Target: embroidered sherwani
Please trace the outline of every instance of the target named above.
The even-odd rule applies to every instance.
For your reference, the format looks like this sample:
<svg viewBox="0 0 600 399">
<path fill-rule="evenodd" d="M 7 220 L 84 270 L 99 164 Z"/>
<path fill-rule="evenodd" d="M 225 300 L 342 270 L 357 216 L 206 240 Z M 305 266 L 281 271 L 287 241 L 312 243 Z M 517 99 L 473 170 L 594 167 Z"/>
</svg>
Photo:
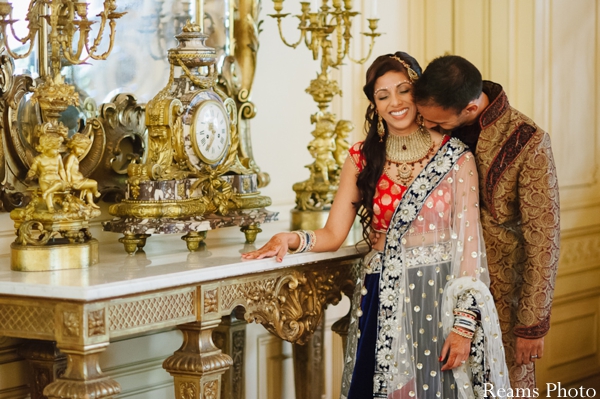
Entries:
<svg viewBox="0 0 600 399">
<path fill-rule="evenodd" d="M 484 80 L 484 91 L 490 99 L 490 104 L 480 116 L 479 123 L 456 130 L 453 134 L 469 145 L 475 154 L 479 177 L 481 204 L 481 217 L 491 281 L 490 288 L 495 300 L 501 324 L 512 388 L 535 388 L 534 364 L 517 366 L 515 362 L 515 345 L 516 337 L 533 339 L 545 336 L 549 329 L 549 322 L 559 256 L 559 200 L 557 179 L 549 136 L 530 119 L 509 105 L 507 97 L 501 86 Z"/>
</svg>

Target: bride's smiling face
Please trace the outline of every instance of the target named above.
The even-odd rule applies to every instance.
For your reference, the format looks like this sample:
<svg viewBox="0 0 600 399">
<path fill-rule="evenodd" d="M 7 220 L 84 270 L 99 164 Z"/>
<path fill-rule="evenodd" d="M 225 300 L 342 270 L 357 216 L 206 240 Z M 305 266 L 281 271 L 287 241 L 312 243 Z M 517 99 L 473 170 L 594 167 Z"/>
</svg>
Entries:
<svg viewBox="0 0 600 399">
<path fill-rule="evenodd" d="M 386 121 L 389 133 L 397 135 L 407 135 L 415 131 L 418 127 L 415 121 L 417 113 L 417 109 L 412 96 L 412 85 L 407 76 L 403 72 L 395 71 L 390 71 L 379 77 L 376 81 L 374 87 L 374 94 L 375 106 L 378 114 Z"/>
</svg>

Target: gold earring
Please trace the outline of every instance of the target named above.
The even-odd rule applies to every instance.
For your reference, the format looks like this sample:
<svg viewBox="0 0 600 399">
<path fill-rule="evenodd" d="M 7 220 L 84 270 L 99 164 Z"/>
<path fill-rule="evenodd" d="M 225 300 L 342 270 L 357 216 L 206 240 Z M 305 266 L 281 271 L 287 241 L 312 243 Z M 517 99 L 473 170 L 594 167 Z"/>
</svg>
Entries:
<svg viewBox="0 0 600 399">
<path fill-rule="evenodd" d="M 424 117 L 419 113 L 417 113 L 416 121 L 420 128 L 424 128 L 425 126 L 424 121 Z"/>
<path fill-rule="evenodd" d="M 377 127 L 377 131 L 380 138 L 379 142 L 382 142 L 385 135 L 385 128 L 383 124 L 383 118 L 380 117 L 382 116 L 377 115 L 378 120 Z"/>
</svg>

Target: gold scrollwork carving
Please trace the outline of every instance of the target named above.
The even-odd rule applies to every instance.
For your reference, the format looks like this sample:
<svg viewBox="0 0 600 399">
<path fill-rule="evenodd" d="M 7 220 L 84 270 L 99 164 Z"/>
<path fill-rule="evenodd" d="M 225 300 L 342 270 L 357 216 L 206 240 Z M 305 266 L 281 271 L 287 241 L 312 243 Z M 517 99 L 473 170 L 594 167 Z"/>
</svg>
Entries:
<svg viewBox="0 0 600 399">
<path fill-rule="evenodd" d="M 33 90 L 34 84 L 31 77 L 19 75 L 14 76 L 14 61 L 6 54 L 5 49 L 0 49 L 0 112 L 1 116 L 0 159 L 0 196 L 0 210 L 9 211 L 23 204 L 24 197 L 21 191 L 27 187 L 23 182 L 26 171 L 28 155 L 26 150 L 22 144 L 22 137 L 17 134 L 16 121 L 17 110 L 24 95 Z M 33 158 L 30 153 L 29 159 Z"/>
<path fill-rule="evenodd" d="M 102 125 L 105 133 L 105 149 L 100 155 L 98 165 L 90 177 L 98 181 L 98 188 L 104 200 L 117 202 L 126 196 L 124 188 L 126 184 L 128 165 L 144 162 L 146 149 L 144 143 L 146 135 L 145 120 L 145 106 L 138 104 L 135 95 L 125 93 L 121 93 L 112 98 L 111 103 L 101 104 L 98 120 Z"/>
<path fill-rule="evenodd" d="M 323 275 L 316 273 L 309 273 L 294 271 L 288 275 L 281 277 L 276 280 L 268 280 L 242 288 L 247 302 L 246 320 L 260 323 L 268 330 L 281 338 L 293 343 L 304 344 L 320 322 L 324 305 L 329 301 L 339 301 L 340 287 L 335 285 L 335 276 L 331 274 Z"/>
</svg>

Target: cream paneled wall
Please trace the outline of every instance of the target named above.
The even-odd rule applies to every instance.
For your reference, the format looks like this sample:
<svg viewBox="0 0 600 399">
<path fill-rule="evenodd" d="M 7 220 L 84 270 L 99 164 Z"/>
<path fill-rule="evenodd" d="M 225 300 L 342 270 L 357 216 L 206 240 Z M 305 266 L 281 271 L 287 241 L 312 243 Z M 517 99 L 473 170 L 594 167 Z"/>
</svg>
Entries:
<svg viewBox="0 0 600 399">
<path fill-rule="evenodd" d="M 594 0 L 379 0 L 380 30 L 386 33 L 376 42 L 374 55 L 404 50 L 416 57 L 424 67 L 434 58 L 447 52 L 463 55 L 479 67 L 485 77 L 503 84 L 513 105 L 530 116 L 551 134 L 559 174 L 562 216 L 562 251 L 551 330 L 546 342 L 546 357 L 538 366 L 539 385 L 561 381 L 564 385 L 600 372 L 600 189 L 598 180 L 600 153 L 600 3 Z M 313 161 L 305 147 L 312 137 L 309 115 L 318 109 L 305 89 L 320 67 L 306 48 L 289 49 L 279 39 L 275 22 L 266 15 L 273 12 L 271 1 L 264 0 L 261 15 L 263 22 L 255 81 L 252 97 L 259 110 L 252 126 L 254 156 L 260 167 L 271 175 L 271 184 L 263 190 L 286 219 L 294 201 L 293 183 L 306 179 L 309 172 L 303 167 Z M 180 340 L 177 332 L 171 331 L 121 341 L 109 347 L 102 360 L 124 385 L 124 398 L 172 398 L 168 375 L 160 368 L 160 360 L 177 348 Z M 292 398 L 289 349 L 272 341 L 261 326 L 249 325 L 247 333 L 246 398 L 268 399 Z M 333 101 L 333 110 L 340 118 L 352 120 L 355 125 L 352 141 L 363 139 L 363 116 L 367 103 L 362 91 L 366 69 L 367 65 L 346 64 L 333 73 L 339 80 L 344 96 Z M 18 341 L 0 337 L 0 398 L 22 398 L 26 396 L 25 365 L 16 352 Z M 331 365 L 326 397 L 335 398 L 338 391 L 339 366 L 329 353 L 327 362 Z M 6 253 L 13 234 L 8 214 L 1 214 L 0 253 Z M 364 55 L 367 43 L 357 38 L 367 25 L 356 19 L 354 59 Z M 279 371 L 275 374 L 285 386 L 265 380 L 261 370 L 270 370 L 274 362 Z M 284 32 L 291 39 L 297 37 L 296 21 L 286 21 Z M 299 8 L 297 0 L 287 0 L 283 11 L 296 13 Z M 370 13 L 370 0 L 354 0 L 355 7 Z M 329 325 L 344 311 L 332 309 L 328 314 Z M 327 348 L 339 351 L 339 343 L 329 334 L 325 342 L 334 342 Z M 144 354 L 149 344 L 155 349 Z M 102 239 L 117 239 L 106 234 Z"/>
</svg>

